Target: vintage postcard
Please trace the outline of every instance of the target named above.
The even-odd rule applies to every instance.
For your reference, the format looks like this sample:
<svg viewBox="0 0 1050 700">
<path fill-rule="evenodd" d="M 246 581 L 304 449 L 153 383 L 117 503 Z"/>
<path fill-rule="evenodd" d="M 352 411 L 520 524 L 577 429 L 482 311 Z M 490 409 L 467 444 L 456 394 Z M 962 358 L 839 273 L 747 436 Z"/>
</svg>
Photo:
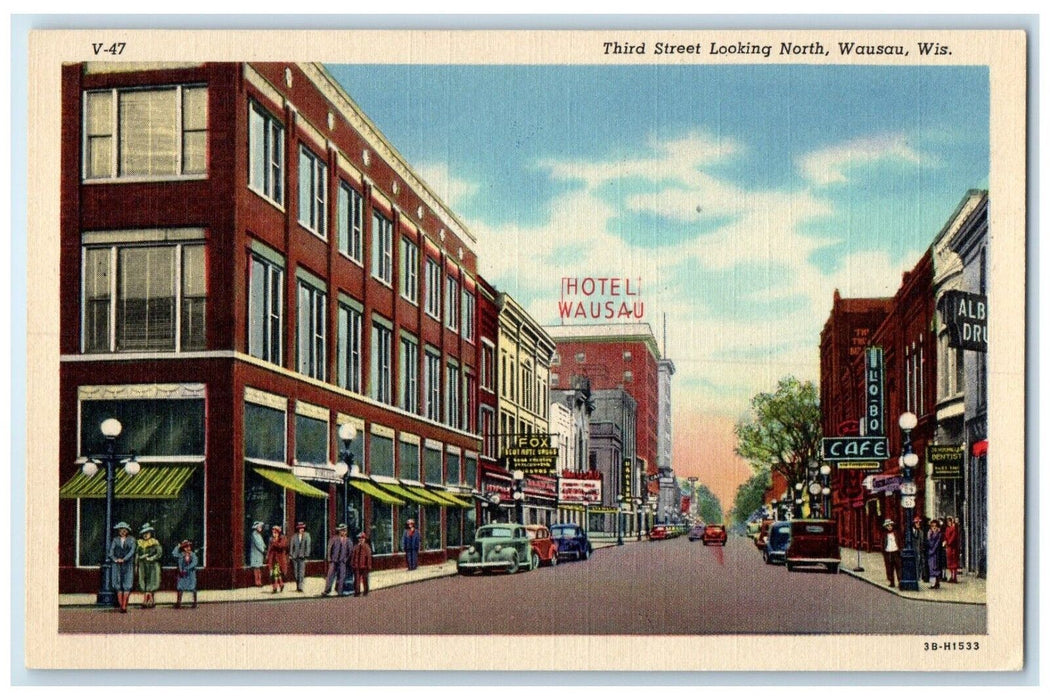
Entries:
<svg viewBox="0 0 1050 700">
<path fill-rule="evenodd" d="M 30 34 L 29 294 L 27 541 L 51 544 L 26 552 L 26 666 L 52 668 L 266 669 L 294 645 L 299 670 L 1019 670 L 1023 664 L 1026 137 L 1026 34 L 1020 30 L 770 31 L 41 31 Z"/>
</svg>

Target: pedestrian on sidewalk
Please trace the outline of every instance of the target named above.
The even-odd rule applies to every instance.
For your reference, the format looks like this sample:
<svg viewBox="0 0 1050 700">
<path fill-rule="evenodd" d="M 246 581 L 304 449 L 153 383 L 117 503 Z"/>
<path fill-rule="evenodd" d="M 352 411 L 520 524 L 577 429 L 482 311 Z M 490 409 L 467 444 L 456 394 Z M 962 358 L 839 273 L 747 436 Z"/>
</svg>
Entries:
<svg viewBox="0 0 1050 700">
<path fill-rule="evenodd" d="M 151 524 L 147 522 L 140 529 L 140 537 L 136 544 L 136 561 L 139 586 L 143 593 L 142 608 L 152 608 L 156 607 L 155 598 L 155 592 L 160 588 L 161 570 L 160 560 L 163 553 L 161 544 L 154 536 L 155 532 Z"/>
<path fill-rule="evenodd" d="M 372 553 L 366 533 L 362 532 L 358 534 L 358 543 L 353 549 L 351 557 L 351 564 L 354 572 L 355 584 L 355 595 L 367 596 L 369 592 L 369 573 L 372 568 Z"/>
<path fill-rule="evenodd" d="M 896 588 L 900 581 L 902 564 L 901 558 L 900 547 L 897 537 L 897 533 L 894 531 L 895 525 L 892 519 L 887 518 L 882 525 L 886 531 L 884 535 L 883 544 L 883 554 L 888 584 L 891 588 Z"/>
<path fill-rule="evenodd" d="M 192 549 L 192 541 L 184 540 L 171 552 L 177 561 L 178 571 L 178 577 L 176 583 L 176 601 L 174 608 L 179 610 L 182 606 L 183 593 L 191 592 L 193 601 L 190 607 L 197 608 L 197 586 L 196 571 L 199 561 L 197 556 Z"/>
<path fill-rule="evenodd" d="M 266 565 L 271 577 L 272 594 L 283 592 L 285 579 L 288 566 L 288 539 L 284 537 L 280 526 L 273 525 L 266 557 Z"/>
<path fill-rule="evenodd" d="M 931 588 L 936 589 L 940 588 L 940 580 L 942 573 L 940 565 L 940 558 L 943 546 L 943 536 L 940 527 L 940 523 L 936 518 L 930 521 L 930 528 L 927 539 L 927 561 L 929 572 L 929 580 Z"/>
<path fill-rule="evenodd" d="M 414 519 L 409 519 L 406 524 L 407 526 L 402 539 L 402 549 L 406 554 L 407 569 L 411 571 L 416 569 L 418 565 L 418 556 L 421 540 L 420 534 L 416 528 Z"/>
<path fill-rule="evenodd" d="M 918 580 L 926 580 L 928 576 L 925 554 L 927 550 L 927 538 L 922 516 L 917 515 L 913 517 L 912 534 L 913 546 L 917 554 L 916 558 L 917 576 Z"/>
<path fill-rule="evenodd" d="M 252 526 L 249 547 L 249 565 L 253 572 L 254 582 L 255 586 L 260 587 L 263 585 L 262 575 L 267 549 L 263 534 L 264 523 L 260 521 L 255 521 Z"/>
<path fill-rule="evenodd" d="M 111 540 L 108 552 L 108 558 L 111 566 L 110 577 L 111 588 L 116 592 L 117 603 L 120 613 L 127 613 L 127 607 L 133 585 L 135 567 L 134 563 L 137 546 L 137 541 L 130 536 L 130 525 L 121 520 L 114 528 L 118 534 Z"/>
<path fill-rule="evenodd" d="M 343 593 L 346 576 L 346 570 L 350 560 L 353 543 L 347 536 L 347 525 L 341 522 L 337 527 L 337 535 L 329 540 L 327 552 L 328 571 L 324 589 L 321 596 L 326 598 L 334 583 L 336 592 L 340 597 Z"/>
<path fill-rule="evenodd" d="M 959 547 L 960 539 L 958 527 L 956 519 L 949 515 L 946 519 L 946 526 L 944 532 L 944 546 L 946 562 L 946 568 L 949 573 L 948 583 L 958 583 L 957 577 L 960 564 L 960 549 Z"/>
<path fill-rule="evenodd" d="M 305 570 L 306 561 L 311 553 L 312 544 L 311 537 L 304 522 L 297 522 L 296 527 L 296 534 L 292 536 L 289 548 L 289 554 L 291 558 L 293 569 L 293 573 L 296 583 L 296 591 L 302 593 L 304 584 Z"/>
</svg>

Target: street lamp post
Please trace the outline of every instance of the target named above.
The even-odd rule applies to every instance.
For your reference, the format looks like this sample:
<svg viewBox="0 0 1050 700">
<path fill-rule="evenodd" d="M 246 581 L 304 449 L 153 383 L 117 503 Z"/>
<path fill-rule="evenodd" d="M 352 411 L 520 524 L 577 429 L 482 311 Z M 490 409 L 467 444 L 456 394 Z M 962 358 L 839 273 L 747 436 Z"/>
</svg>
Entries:
<svg viewBox="0 0 1050 700">
<path fill-rule="evenodd" d="M 804 488 L 803 482 L 799 481 L 794 485 L 795 499 L 794 516 L 797 520 L 802 518 L 802 504 L 803 502 L 802 495 Z"/>
<path fill-rule="evenodd" d="M 625 505 L 624 497 L 622 495 L 618 497 L 617 516 L 617 546 L 623 546 L 623 516 Z"/>
<path fill-rule="evenodd" d="M 522 470 L 515 470 L 512 474 L 514 482 L 513 498 L 517 505 L 517 514 L 519 523 L 524 523 L 524 493 L 525 475 Z"/>
<path fill-rule="evenodd" d="M 644 507 L 642 498 L 637 498 L 633 500 L 637 508 L 638 515 L 637 520 L 638 524 L 637 528 L 636 539 L 639 543 L 642 539 L 642 532 L 644 521 Z"/>
<path fill-rule="evenodd" d="M 912 412 L 904 412 L 899 419 L 899 426 L 903 432 L 902 453 L 900 459 L 903 481 L 901 485 L 901 504 L 904 511 L 904 522 L 902 526 L 905 536 L 905 541 L 901 559 L 902 563 L 900 586 L 900 590 L 918 591 L 916 552 L 912 535 L 912 513 L 915 506 L 916 487 L 913 476 L 913 470 L 919 460 L 912 447 L 911 432 L 917 425 L 917 417 Z"/>
<path fill-rule="evenodd" d="M 825 518 L 831 518 L 831 512 L 830 495 L 831 491 L 829 486 L 830 480 L 831 466 L 825 463 L 820 466 L 821 482 L 821 493 L 823 497 L 822 514 Z"/>
<path fill-rule="evenodd" d="M 95 601 L 98 606 L 114 607 L 116 600 L 116 595 L 112 587 L 110 567 L 108 561 L 108 545 L 113 523 L 114 490 L 117 466 L 123 464 L 125 473 L 132 477 L 141 470 L 134 454 L 117 454 L 116 449 L 116 440 L 122 431 L 122 424 L 115 418 L 107 418 L 100 425 L 100 430 L 105 439 L 104 452 L 97 455 L 88 455 L 81 469 L 84 475 L 90 478 L 96 474 L 101 466 L 105 469 L 106 489 L 105 526 L 100 563 L 100 587 Z"/>
<path fill-rule="evenodd" d="M 343 480 L 344 515 L 343 520 L 352 534 L 356 528 L 351 517 L 351 511 L 349 499 L 349 485 L 351 477 L 359 475 L 359 467 L 354 461 L 354 456 L 350 446 L 351 442 L 355 439 L 357 432 L 356 427 L 348 422 L 339 426 L 338 435 L 342 445 L 339 455 L 339 460 L 335 466 L 335 475 Z M 342 588 L 346 596 L 354 591 L 353 575 L 348 566 Z"/>
</svg>

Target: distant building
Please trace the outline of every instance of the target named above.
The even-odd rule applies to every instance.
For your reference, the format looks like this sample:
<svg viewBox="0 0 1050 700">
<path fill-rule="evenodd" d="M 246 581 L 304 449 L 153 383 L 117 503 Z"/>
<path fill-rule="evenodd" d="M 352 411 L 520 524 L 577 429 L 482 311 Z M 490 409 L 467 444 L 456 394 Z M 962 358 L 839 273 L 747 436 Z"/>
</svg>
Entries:
<svg viewBox="0 0 1050 700">
<path fill-rule="evenodd" d="M 550 429 L 559 450 L 558 463 L 558 475 L 564 478 L 591 478 L 590 465 L 590 426 L 593 407 L 589 383 L 586 378 L 577 377 L 572 380 L 573 389 L 556 389 L 551 391 Z M 577 505 L 559 505 L 558 522 L 574 522 L 584 527 L 584 507 Z"/>
</svg>

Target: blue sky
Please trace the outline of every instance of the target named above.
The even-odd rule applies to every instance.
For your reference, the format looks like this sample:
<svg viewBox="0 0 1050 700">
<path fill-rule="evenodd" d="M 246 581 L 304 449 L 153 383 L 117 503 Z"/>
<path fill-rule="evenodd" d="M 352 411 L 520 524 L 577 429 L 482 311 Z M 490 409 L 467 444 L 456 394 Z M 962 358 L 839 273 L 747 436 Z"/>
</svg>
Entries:
<svg viewBox="0 0 1050 700">
<path fill-rule="evenodd" d="M 781 375 L 818 379 L 817 344 L 836 287 L 846 296 L 883 296 L 895 293 L 901 272 L 914 264 L 969 189 L 988 187 L 989 76 L 985 67 L 908 67 L 767 65 L 483 66 L 356 65 L 328 67 L 377 127 L 477 235 L 481 274 L 514 296 L 542 323 L 556 323 L 560 277 L 606 275 L 641 278 L 646 317 L 660 338 L 662 314 L 668 314 L 668 354 L 677 364 L 675 403 L 699 412 L 742 417 L 752 394 L 772 388 Z"/>
</svg>

